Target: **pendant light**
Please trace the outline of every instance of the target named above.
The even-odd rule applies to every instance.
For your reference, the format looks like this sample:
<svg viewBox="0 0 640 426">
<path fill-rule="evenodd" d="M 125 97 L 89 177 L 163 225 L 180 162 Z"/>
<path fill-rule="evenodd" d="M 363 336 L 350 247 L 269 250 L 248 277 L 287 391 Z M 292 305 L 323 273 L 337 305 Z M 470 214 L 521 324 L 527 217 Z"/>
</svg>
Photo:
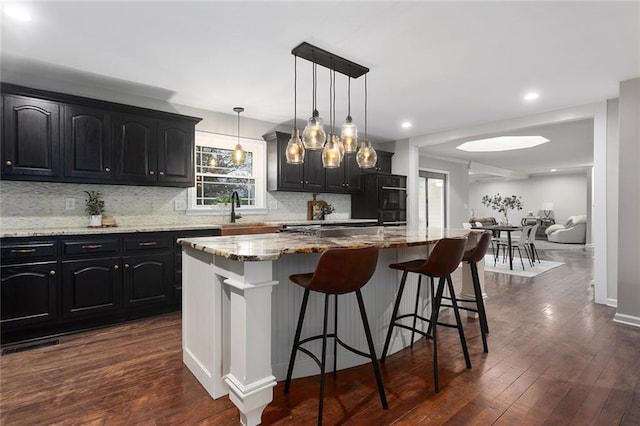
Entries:
<svg viewBox="0 0 640 426">
<path fill-rule="evenodd" d="M 363 169 L 374 168 L 377 162 L 377 154 L 374 148 L 370 144 L 367 139 L 367 74 L 364 75 L 365 91 L 364 114 L 364 138 L 357 152 L 356 157 L 356 161 L 359 167 Z"/>
<path fill-rule="evenodd" d="M 339 168 L 344 154 L 344 148 L 340 139 L 334 132 L 335 116 L 335 71 L 330 69 L 330 132 L 327 138 L 327 140 L 323 148 L 322 157 L 323 167 L 328 168 Z"/>
<path fill-rule="evenodd" d="M 309 119 L 302 135 L 302 140 L 306 149 L 311 150 L 320 150 L 322 149 L 326 139 L 326 134 L 323 127 L 323 120 L 319 116 L 316 103 L 317 99 L 316 97 L 317 83 L 317 65 L 315 62 L 312 67 L 313 71 L 313 110 L 312 115 Z"/>
<path fill-rule="evenodd" d="M 351 153 L 356 152 L 357 148 L 357 126 L 353 123 L 352 118 L 350 112 L 350 86 L 351 78 L 349 75 L 348 80 L 348 114 L 346 118 L 345 122 L 342 126 L 341 133 L 341 140 L 343 144 L 345 152 Z"/>
<path fill-rule="evenodd" d="M 238 127 L 237 135 L 238 141 L 232 153 L 232 162 L 237 165 L 245 163 L 246 159 L 246 151 L 244 151 L 240 143 L 240 113 L 244 111 L 244 107 L 234 107 L 233 109 L 238 115 L 237 125 Z"/>
<path fill-rule="evenodd" d="M 287 164 L 301 164 L 304 162 L 305 150 L 304 145 L 301 139 L 296 125 L 297 117 L 297 108 L 296 110 L 297 102 L 297 56 L 294 56 L 295 60 L 294 61 L 294 121 L 292 134 L 290 139 L 288 142 L 285 155 Z"/>
</svg>

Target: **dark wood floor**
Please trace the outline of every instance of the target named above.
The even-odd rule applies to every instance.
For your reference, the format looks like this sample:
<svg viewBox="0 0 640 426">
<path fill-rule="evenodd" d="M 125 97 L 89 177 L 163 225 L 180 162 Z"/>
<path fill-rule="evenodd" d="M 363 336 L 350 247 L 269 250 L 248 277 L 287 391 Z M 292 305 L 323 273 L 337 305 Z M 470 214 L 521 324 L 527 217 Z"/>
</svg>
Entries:
<svg viewBox="0 0 640 426">
<path fill-rule="evenodd" d="M 486 292 L 490 331 L 488 355 L 483 353 L 476 322 L 470 319 L 465 322 L 473 367 L 470 371 L 465 368 L 455 330 L 441 329 L 440 373 L 441 393 L 433 393 L 430 343 L 421 342 L 388 358 L 382 369 L 390 409 L 381 410 L 370 365 L 344 371 L 328 381 L 324 424 L 412 425 L 419 424 L 497 424 L 506 425 L 553 424 L 640 425 L 640 330 L 612 323 L 614 309 L 593 304 L 591 252 L 545 250 L 540 257 L 567 262 L 563 266 L 531 279 L 487 272 Z M 114 327 L 65 337 L 60 344 L 2 356 L 0 360 L 0 422 L 4 425 L 72 424 L 197 424 L 234 425 L 239 423 L 237 411 L 227 397 L 213 401 L 181 362 L 181 316 L 177 313 Z M 264 424 L 295 425 L 316 423 L 318 377 L 294 380 L 290 395 L 284 395 L 281 382 L 274 390 L 274 400 L 263 413 Z"/>
</svg>

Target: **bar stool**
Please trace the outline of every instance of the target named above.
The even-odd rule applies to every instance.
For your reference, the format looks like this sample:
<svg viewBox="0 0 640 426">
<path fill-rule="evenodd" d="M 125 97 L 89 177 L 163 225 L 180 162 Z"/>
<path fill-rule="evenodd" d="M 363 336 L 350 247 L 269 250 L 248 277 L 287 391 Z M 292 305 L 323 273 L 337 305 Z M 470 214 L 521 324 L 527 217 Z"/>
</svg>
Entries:
<svg viewBox="0 0 640 426">
<path fill-rule="evenodd" d="M 419 259 L 388 265 L 393 269 L 402 270 L 403 274 L 394 306 L 390 324 L 386 338 L 381 359 L 385 361 L 394 327 L 404 328 L 412 331 L 411 340 L 411 348 L 413 345 L 414 333 L 420 334 L 426 338 L 433 338 L 433 355 L 434 381 L 435 393 L 439 392 L 437 353 L 437 325 L 457 328 L 467 368 L 471 368 L 471 365 L 454 290 L 450 274 L 455 271 L 462 260 L 467 238 L 445 238 L 437 241 L 427 259 Z M 431 293 L 431 317 L 428 319 L 418 314 L 419 297 L 421 289 L 421 281 L 422 275 L 432 278 L 440 278 L 436 294 Z M 419 274 L 414 312 L 407 314 L 397 315 L 406 282 L 407 276 L 410 271 Z M 451 298 L 452 305 L 456 320 L 456 325 L 438 322 L 439 311 L 446 281 Z M 430 332 L 426 333 L 415 326 L 418 319 L 430 324 Z M 399 321 L 404 318 L 413 318 L 413 325 L 409 326 Z"/>
<path fill-rule="evenodd" d="M 483 260 L 493 237 L 491 232 L 487 231 L 482 233 L 475 247 L 464 252 L 462 262 L 468 263 L 470 267 L 472 278 L 474 294 L 474 299 L 459 297 L 454 300 L 458 302 L 475 303 L 476 307 L 469 307 L 462 305 L 458 307 L 460 309 L 478 313 L 479 320 L 484 352 L 488 354 L 488 348 L 486 336 L 489 331 L 479 278 L 477 267 L 477 262 Z M 441 303 L 440 307 L 453 307 L 452 304 Z M 444 296 L 441 298 L 451 301 L 452 297 Z"/>
<path fill-rule="evenodd" d="M 305 289 L 298 321 L 284 388 L 284 392 L 288 394 L 296 355 L 299 350 L 308 355 L 320 367 L 320 393 L 318 417 L 318 425 L 322 424 L 323 403 L 325 380 L 326 352 L 326 343 L 327 337 L 334 338 L 334 375 L 336 370 L 337 344 L 354 353 L 370 359 L 374 372 L 379 394 L 383 409 L 387 410 L 388 406 L 371 334 L 361 293 L 361 288 L 370 280 L 377 266 L 378 248 L 372 246 L 361 248 L 346 248 L 330 249 L 323 252 L 319 259 L 314 272 L 290 275 L 290 280 Z M 346 344 L 337 336 L 337 295 L 355 292 L 370 353 L 363 352 Z M 312 290 L 325 295 L 324 306 L 323 334 L 300 339 L 309 296 Z M 302 346 L 306 343 L 322 338 L 322 350 L 321 359 L 317 358 L 311 351 Z M 334 295 L 334 333 L 327 333 L 329 302 L 329 295 Z"/>
</svg>

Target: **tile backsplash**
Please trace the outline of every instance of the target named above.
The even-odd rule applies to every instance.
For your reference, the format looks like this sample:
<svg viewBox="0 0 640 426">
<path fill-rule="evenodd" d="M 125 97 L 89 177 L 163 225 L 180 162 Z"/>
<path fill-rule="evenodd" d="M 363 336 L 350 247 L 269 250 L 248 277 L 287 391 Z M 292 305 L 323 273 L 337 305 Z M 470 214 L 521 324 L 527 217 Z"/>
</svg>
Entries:
<svg viewBox="0 0 640 426">
<path fill-rule="evenodd" d="M 190 223 L 197 224 L 219 224 L 228 222 L 228 215 L 198 216 L 189 216 L 183 211 L 175 211 L 175 200 L 187 202 L 187 190 L 182 188 L 58 183 L 10 181 L 1 181 L 0 186 L 0 226 L 4 229 L 21 229 L 38 227 L 59 228 L 86 226 L 89 220 L 84 210 L 85 191 L 100 191 L 105 202 L 105 215 L 114 217 L 119 224 L 131 226 L 152 224 L 165 225 Z M 306 202 L 311 199 L 312 193 L 271 192 L 267 193 L 266 204 L 271 207 L 266 215 L 244 215 L 249 221 L 265 221 L 306 220 Z M 319 194 L 318 198 L 332 204 L 336 210 L 329 218 L 333 219 L 346 219 L 350 217 L 351 196 L 342 194 Z M 75 210 L 65 210 L 65 198 L 74 198 L 76 202 Z"/>
</svg>

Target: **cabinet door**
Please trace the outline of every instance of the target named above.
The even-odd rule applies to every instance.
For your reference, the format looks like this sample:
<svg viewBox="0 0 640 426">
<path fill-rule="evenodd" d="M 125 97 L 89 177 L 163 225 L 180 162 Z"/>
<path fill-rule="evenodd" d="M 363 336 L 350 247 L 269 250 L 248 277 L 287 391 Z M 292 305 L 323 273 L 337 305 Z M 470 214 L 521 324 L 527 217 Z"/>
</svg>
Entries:
<svg viewBox="0 0 640 426">
<path fill-rule="evenodd" d="M 82 260 L 62 261 L 63 293 L 63 318 L 76 318 L 86 316 L 93 316 L 112 313 L 121 307 L 122 283 L 119 257 L 111 257 Z"/>
<path fill-rule="evenodd" d="M 57 262 L 44 262 L 40 263 L 23 264 L 12 266 L 3 266 L 0 270 L 0 288 L 1 316 L 0 323 L 3 329 L 18 326 L 33 324 L 40 324 L 56 319 L 56 299 Z"/>
<path fill-rule="evenodd" d="M 290 135 L 282 133 L 277 133 L 277 142 L 278 146 L 277 150 L 278 160 L 277 159 L 278 166 L 277 189 L 280 190 L 302 191 L 304 184 L 303 178 L 304 166 L 299 164 L 288 164 L 286 160 L 286 149 Z M 269 164 L 268 167 L 273 166 Z M 309 151 L 307 151 L 308 156 Z"/>
<path fill-rule="evenodd" d="M 183 121 L 173 120 L 158 120 L 158 133 L 159 137 L 158 146 L 158 183 L 181 183 L 181 186 L 189 187 L 194 185 L 194 127 L 192 123 Z"/>
<path fill-rule="evenodd" d="M 144 307 L 158 305 L 170 305 L 173 301 L 173 290 L 172 285 L 174 277 L 173 262 L 173 252 L 165 252 L 161 253 L 156 253 L 124 257 L 124 298 L 125 308 Z"/>
<path fill-rule="evenodd" d="M 358 192 L 360 189 L 360 169 L 356 162 L 356 153 L 345 153 L 344 157 L 339 168 L 331 169 L 325 169 L 325 192 L 341 193 L 339 192 L 348 193 Z"/>
<path fill-rule="evenodd" d="M 135 115 L 115 114 L 113 119 L 116 168 L 116 180 L 123 183 L 138 184 L 148 184 L 157 182 L 157 120 Z"/>
<path fill-rule="evenodd" d="M 303 189 L 306 191 L 319 191 L 324 190 L 325 184 L 325 170 L 322 163 L 322 150 L 315 150 L 311 151 L 307 150 L 305 154 L 305 160 L 303 164 L 304 173 L 303 171 L 304 184 Z"/>
<path fill-rule="evenodd" d="M 3 176 L 32 176 L 41 178 L 46 177 L 59 177 L 61 173 L 60 166 L 60 152 L 59 107 L 57 103 L 25 97 L 4 95 L 3 122 L 3 147 L 2 172 Z"/>
<path fill-rule="evenodd" d="M 65 177 L 89 178 L 93 180 L 107 181 L 113 179 L 113 150 L 112 146 L 110 114 L 105 111 L 87 107 L 66 104 L 63 108 L 63 134 L 64 158 L 64 173 Z"/>
<path fill-rule="evenodd" d="M 345 192 L 345 158 L 343 160 L 338 168 L 331 168 L 325 169 L 325 191 L 327 192 L 336 193 Z"/>
</svg>

